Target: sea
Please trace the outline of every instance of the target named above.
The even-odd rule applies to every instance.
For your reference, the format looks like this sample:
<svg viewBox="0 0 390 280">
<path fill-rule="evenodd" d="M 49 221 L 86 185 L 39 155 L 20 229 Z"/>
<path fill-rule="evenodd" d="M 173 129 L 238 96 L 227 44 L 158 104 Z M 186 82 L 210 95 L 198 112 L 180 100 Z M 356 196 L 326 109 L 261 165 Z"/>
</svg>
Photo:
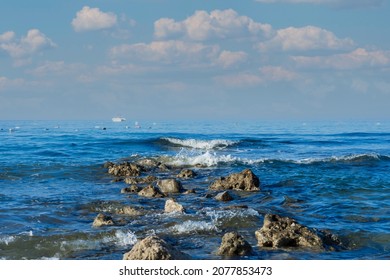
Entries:
<svg viewBox="0 0 390 280">
<path fill-rule="evenodd" d="M 0 260 L 40 260 L 61 259 L 72 260 L 121 260 L 139 239 L 152 235 L 157 235 L 195 260 L 211 260 L 230 259 L 216 253 L 225 233 L 235 231 L 244 237 L 253 248 L 253 254 L 231 259 L 296 260 L 390 259 L 390 121 L 328 122 L 224 121 L 139 121 L 136 126 L 133 121 L 115 122 L 109 121 L 0 121 Z M 109 174 L 104 166 L 106 162 L 133 162 L 142 159 L 154 159 L 165 164 L 170 169 L 154 175 L 160 178 L 175 178 L 182 168 L 190 168 L 198 175 L 191 179 L 180 179 L 185 189 L 194 190 L 194 194 L 179 194 L 171 195 L 186 209 L 185 213 L 164 213 L 165 198 L 147 198 L 134 194 L 120 193 L 127 184 Z M 330 232 L 339 239 L 342 245 L 332 250 L 315 251 L 302 248 L 269 249 L 259 247 L 254 232 L 262 227 L 264 215 L 268 213 L 289 217 L 310 229 Z M 223 202 L 217 201 L 209 187 L 215 179 L 250 168 L 259 178 L 261 183 L 259 192 L 231 191 L 233 201 Z M 119 225 L 95 228 L 91 224 L 100 212 L 123 222 Z M 117 210 L 125 205 L 144 210 L 141 216 L 126 216 L 117 214 Z"/>
</svg>

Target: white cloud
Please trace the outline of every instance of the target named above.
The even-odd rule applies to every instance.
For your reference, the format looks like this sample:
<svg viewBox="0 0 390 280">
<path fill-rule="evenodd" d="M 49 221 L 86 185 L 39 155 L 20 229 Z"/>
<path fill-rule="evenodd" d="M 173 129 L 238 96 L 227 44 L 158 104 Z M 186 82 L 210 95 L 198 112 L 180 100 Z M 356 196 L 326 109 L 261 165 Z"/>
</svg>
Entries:
<svg viewBox="0 0 390 280">
<path fill-rule="evenodd" d="M 24 80 L 19 78 L 20 79 L 10 79 L 6 77 L 0 76 L 0 91 L 11 88 L 22 86 L 26 83 L 25 82 Z"/>
<path fill-rule="evenodd" d="M 262 51 L 276 50 L 291 51 L 325 50 L 335 50 L 351 48 L 354 44 L 353 40 L 348 38 L 342 39 L 336 37 L 332 32 L 315 26 L 306 26 L 301 28 L 291 27 L 278 30 L 273 38 L 267 41 L 258 44 L 258 49 Z"/>
<path fill-rule="evenodd" d="M 0 49 L 8 53 L 12 57 L 16 59 L 23 60 L 22 58 L 33 54 L 41 51 L 48 48 L 52 48 L 56 46 L 47 36 L 37 29 L 32 29 L 27 32 L 27 35 L 22 37 L 20 40 L 15 39 L 15 35 L 14 32 L 7 32 L 1 35 L 0 45 Z"/>
<path fill-rule="evenodd" d="M 348 8 L 351 7 L 373 7 L 381 5 L 384 1 L 382 0 L 255 0 L 256 2 L 265 3 L 285 3 L 300 4 L 304 3 L 313 4 L 323 4 L 328 5 L 334 7 Z"/>
<path fill-rule="evenodd" d="M 227 68 L 231 66 L 236 64 L 241 63 L 247 60 L 248 55 L 244 52 L 240 51 L 236 52 L 227 51 L 225 50 L 223 51 L 222 51 L 217 59 L 217 63 L 225 68 Z"/>
<path fill-rule="evenodd" d="M 75 31 L 78 32 L 97 30 L 109 28 L 114 27 L 117 23 L 117 16 L 113 13 L 107 13 L 103 12 L 98 8 L 91 8 L 85 5 L 81 10 L 77 12 L 76 17 L 72 21 L 72 25 Z"/>
<path fill-rule="evenodd" d="M 142 43 L 127 45 L 122 45 L 111 48 L 110 55 L 115 58 L 122 57 L 130 58 L 132 60 L 137 60 L 167 63 L 198 63 L 216 57 L 219 52 L 219 47 L 214 45 L 209 46 L 199 43 L 188 42 L 176 40 L 172 40 L 168 41 L 156 41 L 149 44 Z"/>
<path fill-rule="evenodd" d="M 298 77 L 297 73 L 294 72 L 286 69 L 280 66 L 265 66 L 261 68 L 260 67 L 260 71 L 262 78 L 268 81 L 290 81 Z"/>
<path fill-rule="evenodd" d="M 299 67 L 318 68 L 325 68 L 345 70 L 348 69 L 355 69 L 365 67 L 381 67 L 390 65 L 390 51 L 383 51 L 379 50 L 373 51 L 369 51 L 363 48 L 358 48 L 353 51 L 348 53 L 338 54 L 327 56 L 315 56 L 311 57 L 307 56 L 293 56 L 292 58 L 296 63 Z"/>
<path fill-rule="evenodd" d="M 163 18 L 156 21 L 154 25 L 155 29 L 155 36 L 160 39 L 170 38 L 176 36 L 184 36 L 192 40 L 201 41 L 214 38 L 237 38 L 258 35 L 269 35 L 272 31 L 271 25 L 259 23 L 246 16 L 239 16 L 236 11 L 230 9 L 225 10 L 214 10 L 209 13 L 203 10 L 197 11 L 191 16 L 184 20 L 178 22 L 169 18 Z"/>
<path fill-rule="evenodd" d="M 15 37 L 15 33 L 13 31 L 10 31 L 6 32 L 2 34 L 0 34 L 0 43 L 5 43 L 10 41 Z"/>
</svg>

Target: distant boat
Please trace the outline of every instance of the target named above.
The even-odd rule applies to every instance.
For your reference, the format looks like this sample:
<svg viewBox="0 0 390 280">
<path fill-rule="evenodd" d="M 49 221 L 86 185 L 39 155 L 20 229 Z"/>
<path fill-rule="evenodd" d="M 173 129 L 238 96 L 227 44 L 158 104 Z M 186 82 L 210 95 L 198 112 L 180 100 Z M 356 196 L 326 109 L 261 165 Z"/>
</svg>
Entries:
<svg viewBox="0 0 390 280">
<path fill-rule="evenodd" d="M 114 122 L 121 122 L 126 121 L 126 119 L 122 117 L 113 117 L 112 120 Z"/>
</svg>

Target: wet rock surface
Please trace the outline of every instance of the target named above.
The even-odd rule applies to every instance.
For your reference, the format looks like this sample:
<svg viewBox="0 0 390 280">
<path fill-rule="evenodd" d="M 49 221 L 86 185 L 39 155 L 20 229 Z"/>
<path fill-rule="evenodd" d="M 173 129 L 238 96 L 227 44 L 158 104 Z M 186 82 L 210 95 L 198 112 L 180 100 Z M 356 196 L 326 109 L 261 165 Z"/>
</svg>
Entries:
<svg viewBox="0 0 390 280">
<path fill-rule="evenodd" d="M 175 200 L 176 199 L 171 198 L 167 200 L 165 204 L 164 211 L 166 213 L 178 212 L 179 213 L 184 213 L 185 211 L 184 207 Z"/>
<path fill-rule="evenodd" d="M 95 227 L 110 226 L 114 226 L 116 224 L 111 216 L 106 215 L 101 213 L 100 212 L 94 220 L 92 226 Z"/>
<path fill-rule="evenodd" d="M 232 174 L 227 177 L 222 177 L 218 179 L 211 184 L 209 188 L 212 190 L 226 190 L 228 189 L 246 191 L 260 191 L 260 180 L 250 169 L 246 169 L 239 173 Z"/>
<path fill-rule="evenodd" d="M 184 191 L 183 187 L 180 181 L 179 181 L 175 179 L 162 179 L 164 180 L 159 180 L 157 181 L 157 185 L 163 193 L 179 193 L 183 191 Z"/>
<path fill-rule="evenodd" d="M 228 191 L 224 191 L 224 192 L 219 193 L 214 197 L 216 200 L 224 202 L 231 201 L 233 200 L 233 198 Z"/>
<path fill-rule="evenodd" d="M 308 248 L 316 250 L 324 250 L 324 245 L 322 239 L 312 230 L 299 224 L 293 219 L 288 217 L 284 217 L 274 214 L 267 214 L 264 218 L 263 227 L 255 232 L 259 247 L 282 248 Z"/>
<path fill-rule="evenodd" d="M 139 197 L 140 196 L 152 198 L 161 198 L 166 196 L 157 188 L 152 185 L 149 185 L 145 187 L 140 191 L 138 193 Z"/>
<path fill-rule="evenodd" d="M 240 235 L 236 232 L 231 232 L 227 233 L 223 236 L 222 241 L 217 253 L 218 255 L 231 256 L 241 256 L 248 255 L 252 254 L 252 248 L 248 242 Z"/>
<path fill-rule="evenodd" d="M 190 259 L 190 257 L 183 253 L 178 250 L 173 246 L 157 236 L 150 236 L 137 242 L 129 252 L 124 254 L 123 260 L 183 260 Z"/>
</svg>

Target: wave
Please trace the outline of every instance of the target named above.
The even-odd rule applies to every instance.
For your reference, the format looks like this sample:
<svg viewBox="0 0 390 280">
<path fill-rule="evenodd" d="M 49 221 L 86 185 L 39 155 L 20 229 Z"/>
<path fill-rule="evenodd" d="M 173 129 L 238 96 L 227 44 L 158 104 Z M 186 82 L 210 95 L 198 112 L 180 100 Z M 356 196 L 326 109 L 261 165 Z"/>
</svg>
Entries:
<svg viewBox="0 0 390 280">
<path fill-rule="evenodd" d="M 171 157 L 165 157 L 163 161 L 167 164 L 178 167 L 191 166 L 195 166 L 212 167 L 227 164 L 250 165 L 267 164 L 291 164 L 306 165 L 324 163 L 340 163 L 349 164 L 347 163 L 356 164 L 371 163 L 383 161 L 390 161 L 390 156 L 386 155 L 382 155 L 374 153 L 358 154 L 325 157 L 321 158 L 320 157 L 295 159 L 287 158 L 273 158 L 267 157 L 255 159 L 243 158 L 237 157 L 230 154 L 219 154 L 215 152 L 208 151 L 204 152 L 194 151 L 190 151 L 183 149 L 176 155 Z"/>
<path fill-rule="evenodd" d="M 217 149 L 220 150 L 238 143 L 237 141 L 227 140 L 222 139 L 206 140 L 188 139 L 183 139 L 166 137 L 160 139 L 170 145 L 181 147 L 184 147 L 196 149 L 209 150 Z"/>
</svg>

